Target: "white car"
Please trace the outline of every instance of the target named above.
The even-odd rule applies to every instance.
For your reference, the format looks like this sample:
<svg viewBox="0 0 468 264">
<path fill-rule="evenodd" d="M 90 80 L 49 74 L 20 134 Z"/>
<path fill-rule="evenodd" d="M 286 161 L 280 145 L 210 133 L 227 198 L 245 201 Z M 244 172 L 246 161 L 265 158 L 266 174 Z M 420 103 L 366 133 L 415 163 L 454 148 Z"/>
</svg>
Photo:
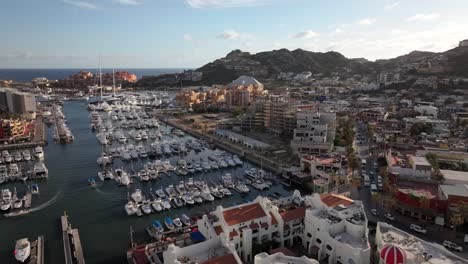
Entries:
<svg viewBox="0 0 468 264">
<path fill-rule="evenodd" d="M 450 250 L 461 252 L 463 251 L 463 248 L 452 242 L 446 240 L 444 241 L 443 241 L 442 245 L 446 248 Z"/>
<path fill-rule="evenodd" d="M 378 216 L 378 213 L 376 209 L 371 209 L 371 213 L 376 216 Z"/>
<path fill-rule="evenodd" d="M 384 217 L 391 221 L 394 221 L 395 220 L 394 216 L 393 216 L 389 213 L 387 213 L 383 216 L 386 216 Z"/>
<path fill-rule="evenodd" d="M 415 224 L 411 224 L 410 227 L 410 229 L 414 231 L 422 234 L 426 234 L 427 232 L 427 230 Z"/>
</svg>

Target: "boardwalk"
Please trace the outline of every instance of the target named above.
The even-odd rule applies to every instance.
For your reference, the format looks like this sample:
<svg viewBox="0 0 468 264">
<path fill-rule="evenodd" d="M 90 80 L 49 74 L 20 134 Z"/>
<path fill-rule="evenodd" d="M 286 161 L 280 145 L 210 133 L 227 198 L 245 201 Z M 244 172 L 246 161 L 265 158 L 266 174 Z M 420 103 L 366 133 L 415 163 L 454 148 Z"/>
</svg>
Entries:
<svg viewBox="0 0 468 264">
<path fill-rule="evenodd" d="M 65 264 L 73 264 L 71 263 L 85 264 L 84 257 L 82 249 L 81 242 L 79 235 L 78 229 L 72 229 L 70 224 L 69 224 L 67 215 L 66 214 L 61 217 L 62 234 L 64 246 Z"/>
</svg>

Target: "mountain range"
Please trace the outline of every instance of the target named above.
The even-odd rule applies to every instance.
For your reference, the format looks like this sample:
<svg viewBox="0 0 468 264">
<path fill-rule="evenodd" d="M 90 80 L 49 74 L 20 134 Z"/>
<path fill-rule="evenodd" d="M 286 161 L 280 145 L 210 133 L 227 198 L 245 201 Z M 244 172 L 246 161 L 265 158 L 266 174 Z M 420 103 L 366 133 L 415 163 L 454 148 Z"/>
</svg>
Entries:
<svg viewBox="0 0 468 264">
<path fill-rule="evenodd" d="M 242 75 L 250 75 L 261 81 L 271 81 L 278 80 L 279 75 L 288 73 L 297 74 L 308 72 L 322 76 L 334 76 L 349 77 L 359 75 L 373 79 L 380 73 L 398 73 L 402 76 L 406 74 L 468 77 L 468 46 L 462 45 L 462 41 L 459 47 L 440 53 L 435 52 L 415 51 L 405 55 L 390 59 L 371 61 L 361 58 L 347 58 L 341 54 L 333 51 L 325 52 L 313 52 L 300 49 L 292 50 L 283 49 L 263 52 L 253 54 L 239 50 L 232 51 L 224 57 L 209 63 L 194 71 L 204 73 L 201 79 L 194 80 L 185 74 L 171 74 L 142 79 L 137 85 L 143 86 L 176 85 L 182 81 L 184 85 L 199 85 L 226 84 Z"/>
</svg>

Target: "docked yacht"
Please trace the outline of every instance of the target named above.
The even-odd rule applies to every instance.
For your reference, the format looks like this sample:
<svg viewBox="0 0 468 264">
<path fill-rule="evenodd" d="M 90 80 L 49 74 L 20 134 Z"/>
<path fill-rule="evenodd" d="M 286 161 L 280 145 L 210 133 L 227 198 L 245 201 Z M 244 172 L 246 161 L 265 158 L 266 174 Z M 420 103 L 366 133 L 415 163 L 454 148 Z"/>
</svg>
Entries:
<svg viewBox="0 0 468 264">
<path fill-rule="evenodd" d="M 15 249 L 14 251 L 15 259 L 20 262 L 23 263 L 29 258 L 30 254 L 31 245 L 28 239 L 27 238 L 23 238 L 16 241 Z"/>
<path fill-rule="evenodd" d="M 26 150 L 26 152 L 25 150 L 22 154 L 23 156 L 23 160 L 28 161 L 32 160 L 31 159 L 31 155 L 30 152 Z"/>
<path fill-rule="evenodd" d="M 159 200 L 157 200 L 153 202 L 152 205 L 153 209 L 157 212 L 159 212 L 163 210 L 163 206 L 161 201 Z"/>
<path fill-rule="evenodd" d="M 214 197 L 219 199 L 223 198 L 223 194 L 219 191 L 217 187 L 210 187 L 210 192 Z"/>
<path fill-rule="evenodd" d="M 5 162 L 5 163 L 9 163 L 13 161 L 13 158 L 7 150 L 5 150 L 2 152 L 2 156 Z"/>
<path fill-rule="evenodd" d="M 21 151 L 20 153 L 19 151 L 15 153 L 14 158 L 15 162 L 19 162 L 23 160 L 23 155 L 22 157 Z"/>
<path fill-rule="evenodd" d="M 157 196 L 161 199 L 165 199 L 166 197 L 166 196 L 162 188 L 157 190 L 155 191 L 157 192 L 155 192 Z"/>
<path fill-rule="evenodd" d="M 234 183 L 233 181 L 230 173 L 227 173 L 223 176 L 222 177 L 223 185 L 227 188 L 232 188 L 234 187 Z"/>
<path fill-rule="evenodd" d="M 143 197 L 141 189 L 137 189 L 130 195 L 132 199 L 135 203 L 141 203 L 143 201 Z"/>
<path fill-rule="evenodd" d="M 131 201 L 128 201 L 126 205 L 125 206 L 125 211 L 126 211 L 128 215 L 133 215 L 137 213 L 139 208 L 137 207 L 139 206 Z"/>
<path fill-rule="evenodd" d="M 15 209 L 19 209 L 21 208 L 23 204 L 23 200 L 21 199 L 16 199 L 13 203 L 13 208 Z"/>
<path fill-rule="evenodd" d="M 143 181 L 148 181 L 150 178 L 146 170 L 144 169 L 142 169 L 139 173 L 138 171 L 138 176 L 140 180 L 140 181 L 145 182 Z"/>
<path fill-rule="evenodd" d="M 100 157 L 97 158 L 97 161 L 98 165 L 103 166 L 105 166 L 112 163 L 112 156 L 108 155 L 104 152 L 103 152 Z"/>
<path fill-rule="evenodd" d="M 11 208 L 12 200 L 12 194 L 10 190 L 8 189 L 2 189 L 1 195 L 0 208 L 1 211 L 6 211 L 10 209 Z"/>
<path fill-rule="evenodd" d="M 167 210 L 171 209 L 171 207 L 170 203 L 168 199 L 165 199 L 162 201 L 163 207 L 166 211 Z"/>
<path fill-rule="evenodd" d="M 36 178 L 47 178 L 48 176 L 48 170 L 44 163 L 40 162 L 34 164 L 33 172 L 33 176 Z"/>
<path fill-rule="evenodd" d="M 192 197 L 188 194 L 184 194 L 182 197 L 182 199 L 185 203 L 185 204 L 189 205 L 193 205 L 195 202 Z"/>
<path fill-rule="evenodd" d="M 246 185 L 244 182 L 240 181 L 238 181 L 234 188 L 239 192 L 242 193 L 246 193 L 250 192 L 250 190 Z"/>
<path fill-rule="evenodd" d="M 176 228 L 178 228 L 182 227 L 182 223 L 180 219 L 179 218 L 175 218 L 174 220 L 173 218 L 173 223 Z"/>
<path fill-rule="evenodd" d="M 174 229 L 174 224 L 172 219 L 168 217 L 167 216 L 165 220 L 165 224 L 167 228 L 167 229 L 172 230 Z"/>
<path fill-rule="evenodd" d="M 182 214 L 180 220 L 181 218 L 182 223 L 187 226 L 190 226 L 191 224 L 191 220 L 186 214 Z"/>
<path fill-rule="evenodd" d="M 223 195 L 224 196 L 231 196 L 232 194 L 229 189 L 225 188 L 219 188 L 219 190 Z"/>
<path fill-rule="evenodd" d="M 113 179 L 114 177 L 111 171 L 110 171 L 103 170 L 98 172 L 98 177 L 99 177 L 101 181 L 103 181 L 107 179 Z"/>
<path fill-rule="evenodd" d="M 7 181 L 8 177 L 8 171 L 6 165 L 0 165 L 0 184 L 1 184 Z"/>
<path fill-rule="evenodd" d="M 116 169 L 115 172 L 116 175 L 119 180 L 120 184 L 126 186 L 128 186 L 131 182 L 130 183 L 130 178 L 126 172 L 124 170 L 120 169 Z"/>
<path fill-rule="evenodd" d="M 201 191 L 201 196 L 204 200 L 209 201 L 214 201 L 214 198 L 210 191 L 209 187 L 206 185 L 204 185 Z"/>
<path fill-rule="evenodd" d="M 185 188 L 185 185 L 183 181 L 180 181 L 178 185 L 176 187 L 177 192 L 181 195 L 185 194 L 187 192 Z"/>
<path fill-rule="evenodd" d="M 141 207 L 142 211 L 146 214 L 150 214 L 152 212 L 150 203 L 149 203 L 146 201 L 144 201 L 142 206 Z"/>
<path fill-rule="evenodd" d="M 148 157 L 148 153 L 144 147 L 142 146 L 141 146 L 137 148 L 138 153 L 141 158 L 146 158 Z"/>
<path fill-rule="evenodd" d="M 175 198 L 174 196 L 172 200 L 174 207 L 179 208 L 184 206 L 185 204 L 183 199 L 179 197 L 176 196 Z"/>
</svg>

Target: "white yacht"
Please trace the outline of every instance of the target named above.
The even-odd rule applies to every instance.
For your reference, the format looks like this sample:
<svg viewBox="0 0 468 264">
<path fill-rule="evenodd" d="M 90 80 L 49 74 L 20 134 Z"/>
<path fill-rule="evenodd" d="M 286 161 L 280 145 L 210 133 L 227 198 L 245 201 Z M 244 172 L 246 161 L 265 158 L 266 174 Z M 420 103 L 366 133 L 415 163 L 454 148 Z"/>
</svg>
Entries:
<svg viewBox="0 0 468 264">
<path fill-rule="evenodd" d="M 131 197 L 135 203 L 139 203 L 143 201 L 143 197 L 141 189 L 136 189 L 131 195 Z"/>
<path fill-rule="evenodd" d="M 23 157 L 20 151 L 19 151 L 15 153 L 14 158 L 16 162 L 19 162 L 23 160 Z"/>
<path fill-rule="evenodd" d="M 1 211 L 6 211 L 10 209 L 11 208 L 12 198 L 12 194 L 10 190 L 8 189 L 2 189 L 1 195 L 0 208 Z"/>
<path fill-rule="evenodd" d="M 130 201 L 125 205 L 125 209 L 128 215 L 133 215 L 137 213 L 138 211 L 138 205 L 134 203 L 131 201 Z"/>
<path fill-rule="evenodd" d="M 39 178 L 44 178 L 48 177 L 48 170 L 44 163 L 40 162 L 34 164 L 33 173 L 34 177 Z"/>
<path fill-rule="evenodd" d="M 115 173 L 119 180 L 121 185 L 128 186 L 131 182 L 130 183 L 130 178 L 126 172 L 124 170 L 120 169 L 116 169 L 115 172 Z"/>
<path fill-rule="evenodd" d="M 43 150 L 41 146 L 37 146 L 34 150 L 34 157 L 35 155 L 36 159 L 40 159 L 39 160 L 44 158 L 44 154 Z"/>
<path fill-rule="evenodd" d="M 23 238 L 16 241 L 15 249 L 14 251 L 15 259 L 20 262 L 23 263 L 29 258 L 30 254 L 30 250 L 31 246 L 29 241 L 27 238 Z"/>
<path fill-rule="evenodd" d="M 23 159 L 26 161 L 30 161 L 31 159 L 31 155 L 29 151 L 24 151 L 22 155 L 23 155 Z"/>
<path fill-rule="evenodd" d="M 153 209 L 157 212 L 159 212 L 163 210 L 162 202 L 159 200 L 157 200 L 153 202 L 152 205 Z"/>
<path fill-rule="evenodd" d="M 214 201 L 214 198 L 210 191 L 209 187 L 206 185 L 204 185 L 202 189 L 201 194 L 202 198 L 207 201 Z"/>
</svg>

